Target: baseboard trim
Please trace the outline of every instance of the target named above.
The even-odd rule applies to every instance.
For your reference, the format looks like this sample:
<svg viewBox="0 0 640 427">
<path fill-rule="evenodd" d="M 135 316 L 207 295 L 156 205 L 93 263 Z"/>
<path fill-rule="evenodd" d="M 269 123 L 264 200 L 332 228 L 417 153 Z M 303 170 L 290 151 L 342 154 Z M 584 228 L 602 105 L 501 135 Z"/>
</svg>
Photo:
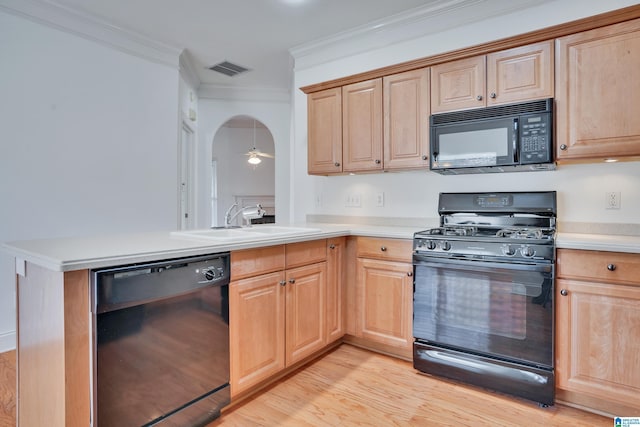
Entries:
<svg viewBox="0 0 640 427">
<path fill-rule="evenodd" d="M 11 331 L 11 332 L 0 334 L 0 353 L 8 351 L 15 350 L 16 348 L 16 331 Z"/>
</svg>

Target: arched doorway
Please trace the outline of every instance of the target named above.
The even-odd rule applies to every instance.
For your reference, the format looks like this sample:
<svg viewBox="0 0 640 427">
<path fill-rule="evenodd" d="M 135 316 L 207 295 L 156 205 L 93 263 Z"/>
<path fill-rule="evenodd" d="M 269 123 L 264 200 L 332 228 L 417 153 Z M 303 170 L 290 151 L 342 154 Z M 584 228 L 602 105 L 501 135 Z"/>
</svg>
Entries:
<svg viewBox="0 0 640 427">
<path fill-rule="evenodd" d="M 275 146 L 273 136 L 267 127 L 253 116 L 239 115 L 227 120 L 216 132 L 212 142 L 212 157 L 211 172 L 212 180 L 211 203 L 211 226 L 225 226 L 225 214 L 230 207 L 237 203 L 239 208 L 260 203 L 267 212 L 264 221 L 275 222 Z"/>
</svg>

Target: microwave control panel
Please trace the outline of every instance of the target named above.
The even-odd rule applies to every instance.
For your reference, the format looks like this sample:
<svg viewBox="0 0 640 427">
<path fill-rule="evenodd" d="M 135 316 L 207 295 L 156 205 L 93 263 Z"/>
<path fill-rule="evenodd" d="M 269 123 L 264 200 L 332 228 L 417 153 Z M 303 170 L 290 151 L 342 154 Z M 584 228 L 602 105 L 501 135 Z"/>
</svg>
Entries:
<svg viewBox="0 0 640 427">
<path fill-rule="evenodd" d="M 551 145 L 551 137 L 552 133 L 551 124 L 551 114 L 547 113 L 540 114 L 521 116 L 519 120 L 520 124 L 520 164 L 526 164 L 550 162 L 552 160 Z"/>
</svg>

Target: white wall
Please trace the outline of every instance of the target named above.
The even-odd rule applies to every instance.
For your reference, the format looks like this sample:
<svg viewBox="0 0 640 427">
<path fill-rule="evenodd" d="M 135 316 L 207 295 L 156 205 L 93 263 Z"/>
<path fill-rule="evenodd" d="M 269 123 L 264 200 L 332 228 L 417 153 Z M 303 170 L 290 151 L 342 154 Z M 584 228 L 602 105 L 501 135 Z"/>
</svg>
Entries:
<svg viewBox="0 0 640 427">
<path fill-rule="evenodd" d="M 275 196 L 275 159 L 263 158 L 259 165 L 253 166 L 247 162 L 248 158 L 245 154 L 253 147 L 254 136 L 253 128 L 240 128 L 223 126 L 216 133 L 213 142 L 213 158 L 217 160 L 218 218 L 217 226 L 224 225 L 224 215 L 228 208 L 236 202 L 234 196 L 243 195 Z M 262 127 L 257 127 L 255 134 L 255 147 L 263 153 L 274 153 L 273 139 L 270 132 Z M 234 223 L 241 224 L 241 217 Z"/>
<path fill-rule="evenodd" d="M 177 193 L 178 71 L 39 24 L 0 11 L 0 127 L 2 131 L 0 163 L 0 241 L 120 232 L 176 229 Z M 3 252 L 0 258 L 0 351 L 15 347 L 15 324 L 14 267 L 11 259 Z"/>
<path fill-rule="evenodd" d="M 290 218 L 290 172 L 291 146 L 290 142 L 291 108 L 289 103 L 283 102 L 263 102 L 218 100 L 200 98 L 199 105 L 197 163 L 197 200 L 201 202 L 197 206 L 196 228 L 205 228 L 210 226 L 211 206 L 201 201 L 210 199 L 211 191 L 211 161 L 213 157 L 213 142 L 217 132 L 226 121 L 235 116 L 242 115 L 253 117 L 264 124 L 272 135 L 275 152 L 275 183 L 276 217 L 278 222 L 288 222 Z"/>
<path fill-rule="evenodd" d="M 307 142 L 307 112 L 306 95 L 298 89 L 294 92 L 294 146 L 293 197 L 297 206 L 294 219 L 302 222 L 307 214 L 324 214 L 358 216 L 416 218 L 437 218 L 437 194 L 442 191 L 511 191 L 557 190 L 559 202 L 559 222 L 640 223 L 640 166 L 638 162 L 626 163 L 559 166 L 557 171 L 455 176 L 443 176 L 427 171 L 328 177 L 308 176 L 306 170 Z M 310 54 L 296 62 L 294 84 L 296 88 L 410 60 L 506 37 L 635 4 L 634 1 L 556 0 L 528 10 L 431 35 L 386 46 L 364 53 L 341 58 L 319 65 Z M 605 210 L 604 205 L 605 191 L 622 191 L 622 205 L 620 210 Z M 348 194 L 361 194 L 362 208 L 345 208 L 345 199 Z M 375 194 L 384 191 L 385 207 L 375 207 Z"/>
</svg>

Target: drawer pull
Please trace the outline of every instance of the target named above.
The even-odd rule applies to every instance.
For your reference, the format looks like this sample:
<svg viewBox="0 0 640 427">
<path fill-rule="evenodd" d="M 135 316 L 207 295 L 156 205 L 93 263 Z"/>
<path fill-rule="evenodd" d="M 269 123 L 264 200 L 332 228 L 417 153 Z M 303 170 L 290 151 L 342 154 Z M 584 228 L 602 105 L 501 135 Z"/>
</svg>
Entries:
<svg viewBox="0 0 640 427">
<path fill-rule="evenodd" d="M 407 272 L 407 276 L 410 277 L 414 276 L 413 275 L 413 272 Z"/>
<path fill-rule="evenodd" d="M 387 251 L 387 247 L 383 246 L 382 245 L 381 250 L 382 252 L 386 252 Z"/>
<path fill-rule="evenodd" d="M 286 281 L 285 280 L 282 280 L 278 283 L 282 286 L 285 286 L 286 285 Z"/>
<path fill-rule="evenodd" d="M 568 295 L 568 291 L 566 289 L 562 289 L 560 292 L 560 293 L 562 296 L 566 296 Z"/>
<path fill-rule="evenodd" d="M 289 283 L 294 284 L 296 282 L 295 278 L 291 278 L 290 280 L 289 278 Z"/>
<path fill-rule="evenodd" d="M 609 264 L 608 263 L 607 268 L 610 271 L 614 271 L 616 269 L 616 265 L 614 264 Z"/>
<path fill-rule="evenodd" d="M 331 249 L 335 249 L 335 245 L 333 244 L 332 244 L 328 247 Z"/>
</svg>

